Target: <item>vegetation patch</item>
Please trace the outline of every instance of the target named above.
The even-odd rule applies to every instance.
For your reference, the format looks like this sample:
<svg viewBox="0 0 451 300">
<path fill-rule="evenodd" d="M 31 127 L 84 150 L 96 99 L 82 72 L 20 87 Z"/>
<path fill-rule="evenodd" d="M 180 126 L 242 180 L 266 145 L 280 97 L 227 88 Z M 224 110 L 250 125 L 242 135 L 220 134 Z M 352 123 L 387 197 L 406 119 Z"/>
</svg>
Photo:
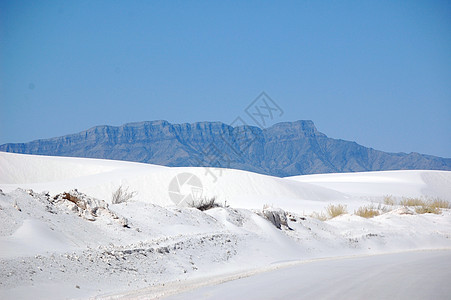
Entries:
<svg viewBox="0 0 451 300">
<path fill-rule="evenodd" d="M 342 215 L 348 213 L 346 205 L 338 204 L 337 205 L 329 204 L 326 208 L 326 212 L 319 212 L 321 213 L 313 212 L 310 216 L 319 220 L 323 221 L 334 218 L 340 215 Z"/>
<path fill-rule="evenodd" d="M 339 205 L 334 205 L 330 204 L 326 209 L 326 212 L 330 218 L 334 218 L 340 215 L 348 213 L 346 205 L 338 204 Z"/>
<path fill-rule="evenodd" d="M 202 198 L 189 204 L 190 207 L 196 208 L 200 210 L 201 211 L 205 211 L 213 208 L 220 207 L 228 207 L 218 202 L 217 201 L 216 197 L 206 198 L 208 197 L 204 197 Z"/>
<path fill-rule="evenodd" d="M 441 213 L 441 210 L 439 208 L 430 206 L 431 205 L 425 205 L 423 206 L 419 206 L 415 208 L 415 212 L 418 214 L 424 214 L 428 213 L 439 214 Z"/>
<path fill-rule="evenodd" d="M 431 213 L 435 214 L 439 214 L 441 213 L 441 209 L 449 209 L 451 204 L 447 201 L 439 199 L 431 199 L 433 200 L 424 201 L 424 204 L 415 208 L 415 212 L 419 214 Z"/>
<path fill-rule="evenodd" d="M 426 205 L 426 201 L 422 199 L 418 198 L 404 198 L 400 201 L 400 205 L 407 206 L 422 206 Z"/>
<path fill-rule="evenodd" d="M 438 198 L 432 199 L 410 198 L 405 198 L 401 200 L 400 204 L 407 207 L 407 206 L 411 206 L 415 207 L 415 212 L 419 214 L 431 213 L 435 214 L 439 214 L 441 213 L 441 209 L 449 209 L 451 204 L 447 201 Z"/>
<path fill-rule="evenodd" d="M 437 198 L 429 201 L 430 203 L 429 205 L 432 207 L 436 208 L 449 209 L 450 207 L 450 203 L 447 201 L 440 199 Z"/>
<path fill-rule="evenodd" d="M 132 198 L 138 193 L 134 191 L 130 192 L 128 191 L 128 187 L 126 187 L 124 188 L 121 184 L 115 192 L 112 193 L 112 204 L 118 204 L 123 203 L 128 201 Z"/>
<path fill-rule="evenodd" d="M 363 206 L 365 207 L 361 207 L 354 211 L 354 214 L 364 218 L 372 218 L 376 216 L 380 215 L 380 211 L 374 207 L 372 206 Z"/>
<path fill-rule="evenodd" d="M 384 204 L 386 205 L 393 206 L 397 204 L 397 202 L 393 196 L 389 195 L 385 196 L 384 197 Z"/>
</svg>

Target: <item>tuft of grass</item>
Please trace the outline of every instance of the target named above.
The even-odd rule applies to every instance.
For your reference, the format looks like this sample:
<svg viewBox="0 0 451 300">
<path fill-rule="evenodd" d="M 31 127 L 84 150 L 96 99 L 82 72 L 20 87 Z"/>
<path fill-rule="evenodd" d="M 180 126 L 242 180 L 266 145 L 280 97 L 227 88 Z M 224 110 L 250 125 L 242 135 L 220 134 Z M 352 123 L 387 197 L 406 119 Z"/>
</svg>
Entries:
<svg viewBox="0 0 451 300">
<path fill-rule="evenodd" d="M 310 216 L 314 218 L 323 221 L 334 218 L 340 215 L 348 213 L 346 205 L 339 204 L 337 205 L 329 204 L 326 208 L 326 212 L 319 212 L 321 213 L 313 212 Z"/>
<path fill-rule="evenodd" d="M 441 213 L 441 209 L 449 209 L 451 204 L 447 201 L 438 198 L 434 199 L 425 200 L 418 198 L 404 198 L 400 203 L 401 205 L 408 206 L 415 206 L 415 212 L 419 214 L 431 213 L 435 214 L 439 214 Z"/>
<path fill-rule="evenodd" d="M 427 213 L 440 214 L 441 212 L 440 208 L 434 207 L 429 205 L 425 205 L 423 206 L 419 206 L 415 208 L 415 212 L 418 214 L 425 214 Z"/>
<path fill-rule="evenodd" d="M 423 200 L 419 198 L 404 198 L 400 201 L 400 205 L 407 206 L 422 206 L 426 205 L 426 202 Z"/>
<path fill-rule="evenodd" d="M 436 208 L 449 209 L 451 207 L 449 202 L 438 198 L 435 199 L 431 200 L 430 199 L 429 204 L 430 206 Z"/>
<path fill-rule="evenodd" d="M 228 206 L 218 203 L 216 197 L 208 198 L 204 197 L 195 202 L 189 204 L 191 207 L 199 209 L 201 211 L 205 211 L 213 208 L 220 207 L 228 207 Z"/>
<path fill-rule="evenodd" d="M 393 206 L 396 205 L 396 201 L 393 196 L 389 195 L 385 195 L 387 196 L 384 196 L 384 204 L 387 205 Z"/>
<path fill-rule="evenodd" d="M 326 209 L 326 213 L 328 214 L 330 218 L 334 218 L 340 215 L 345 214 L 348 212 L 346 206 L 341 204 L 335 205 L 330 204 Z"/>
<path fill-rule="evenodd" d="M 372 206 L 366 206 L 358 208 L 356 211 L 353 212 L 357 215 L 364 218 L 372 218 L 376 216 L 380 215 L 380 211 Z"/>
<path fill-rule="evenodd" d="M 112 193 L 112 204 L 118 204 L 127 202 L 137 194 L 137 192 L 135 191 L 130 192 L 128 191 L 128 187 L 124 187 L 121 185 L 120 185 L 117 190 Z"/>
<path fill-rule="evenodd" d="M 431 213 L 435 214 L 439 214 L 441 213 L 441 209 L 449 209 L 451 204 L 447 201 L 443 200 L 436 198 L 438 199 L 427 200 L 429 201 L 424 201 L 424 204 L 415 208 L 415 212 L 419 214 Z"/>
</svg>

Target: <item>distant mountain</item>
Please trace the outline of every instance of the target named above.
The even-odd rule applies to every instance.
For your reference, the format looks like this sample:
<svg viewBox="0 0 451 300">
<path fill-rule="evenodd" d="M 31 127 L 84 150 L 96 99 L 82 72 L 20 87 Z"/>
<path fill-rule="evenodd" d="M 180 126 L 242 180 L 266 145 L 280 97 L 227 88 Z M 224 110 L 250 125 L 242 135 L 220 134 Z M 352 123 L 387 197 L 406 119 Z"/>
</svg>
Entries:
<svg viewBox="0 0 451 300">
<path fill-rule="evenodd" d="M 312 121 L 300 121 L 279 123 L 266 129 L 250 126 L 232 127 L 220 122 L 202 122 L 191 124 L 172 124 L 166 121 L 152 121 L 126 124 L 118 127 L 112 126 L 98 126 L 79 133 L 60 137 L 23 143 L 0 145 L 0 151 L 29 154 L 99 158 L 133 161 L 169 166 L 203 166 L 232 168 L 279 176 L 286 176 L 319 173 L 412 169 L 451 170 L 451 159 L 413 153 L 387 153 L 362 146 L 354 142 L 330 138 L 317 130 Z"/>
</svg>

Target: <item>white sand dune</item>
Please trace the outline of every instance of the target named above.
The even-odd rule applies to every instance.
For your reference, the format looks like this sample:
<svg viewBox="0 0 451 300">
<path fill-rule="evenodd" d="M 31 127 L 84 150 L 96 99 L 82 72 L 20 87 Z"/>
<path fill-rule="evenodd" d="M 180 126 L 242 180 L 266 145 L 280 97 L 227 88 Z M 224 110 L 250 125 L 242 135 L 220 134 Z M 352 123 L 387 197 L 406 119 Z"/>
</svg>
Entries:
<svg viewBox="0 0 451 300">
<path fill-rule="evenodd" d="M 348 194 L 356 196 L 377 197 L 383 195 L 391 195 L 397 197 L 420 197 L 424 196 L 431 197 L 437 197 L 451 201 L 451 172 L 447 171 L 415 170 L 403 170 L 401 171 L 383 171 L 375 172 L 353 173 L 319 174 L 288 177 L 287 178 L 298 182 L 309 183 L 322 187 L 326 187 Z"/>
<path fill-rule="evenodd" d="M 332 174 L 309 175 L 281 178 L 257 174 L 240 170 L 196 168 L 192 167 L 174 168 L 138 163 L 108 160 L 25 155 L 0 152 L 0 188 L 6 192 L 25 186 L 39 192 L 46 190 L 55 193 L 75 188 L 97 198 L 110 202 L 112 192 L 122 185 L 136 192 L 135 200 L 166 206 L 173 205 L 168 192 L 169 184 L 174 177 L 182 173 L 190 173 L 196 175 L 202 183 L 203 193 L 206 197 L 217 197 L 219 201 L 226 202 L 234 207 L 251 208 L 260 208 L 265 204 L 275 204 L 286 209 L 301 212 L 321 209 L 328 202 L 348 202 L 354 208 L 356 197 L 363 197 L 358 202 L 388 195 L 410 197 L 429 196 L 451 200 L 451 171 L 396 171 Z"/>
<path fill-rule="evenodd" d="M 235 278 L 229 274 L 257 273 L 288 261 L 304 261 L 313 259 L 349 255 L 368 255 L 401 251 L 451 248 L 451 211 L 444 208 L 440 214 L 416 214 L 413 209 L 407 210 L 398 206 L 386 207 L 391 211 L 371 219 L 360 218 L 352 213 L 356 207 L 370 204 L 383 206 L 384 195 L 396 197 L 439 197 L 448 201 L 451 194 L 451 172 L 431 171 L 397 171 L 314 175 L 279 178 L 231 169 L 173 168 L 137 163 L 107 160 L 26 155 L 0 152 L 0 277 L 0 299 L 50 299 L 98 297 L 102 298 L 138 296 L 144 299 L 157 298 L 178 291 L 191 282 L 215 282 L 212 278 Z M 195 190 L 205 197 L 216 197 L 219 202 L 228 204 L 229 208 L 216 208 L 203 212 L 190 207 L 176 206 L 171 197 L 172 181 L 186 172 L 199 179 L 198 183 L 181 186 L 180 194 L 191 193 Z M 101 209 L 94 214 L 69 201 L 54 201 L 55 195 L 76 189 Z M 288 211 L 288 226 L 279 230 L 261 215 L 264 204 Z M 312 211 L 319 211 L 329 204 L 346 204 L 349 213 L 324 222 L 310 217 Z M 127 203 L 111 204 L 112 194 L 120 185 L 136 193 Z M 347 295 L 359 297 L 362 290 L 350 288 Z M 301 276 L 305 270 L 293 270 L 293 276 Z M 206 292 L 217 293 L 217 287 Z M 440 280 L 444 273 L 436 273 Z M 261 282 L 252 278 L 252 284 Z M 175 288 L 168 292 L 169 285 Z"/>
<path fill-rule="evenodd" d="M 196 175 L 201 181 L 204 195 L 208 197 L 216 196 L 222 202 L 226 201 L 232 206 L 247 208 L 260 208 L 266 203 L 278 203 L 290 208 L 301 207 L 296 203 L 300 200 L 325 201 L 332 200 L 337 201 L 346 199 L 346 196 L 339 192 L 324 187 L 320 187 L 306 183 L 296 183 L 280 178 L 243 171 L 226 169 L 211 169 L 190 167 L 180 168 L 171 168 L 146 164 L 107 160 L 55 157 L 14 154 L 0 152 L 0 188 L 6 192 L 25 186 L 39 192 L 46 190 L 55 193 L 75 188 L 97 198 L 110 201 L 112 192 L 122 185 L 129 187 L 129 189 L 137 192 L 135 200 L 166 206 L 174 205 L 170 198 L 168 191 L 169 184 L 174 177 L 182 173 L 190 173 Z"/>
</svg>

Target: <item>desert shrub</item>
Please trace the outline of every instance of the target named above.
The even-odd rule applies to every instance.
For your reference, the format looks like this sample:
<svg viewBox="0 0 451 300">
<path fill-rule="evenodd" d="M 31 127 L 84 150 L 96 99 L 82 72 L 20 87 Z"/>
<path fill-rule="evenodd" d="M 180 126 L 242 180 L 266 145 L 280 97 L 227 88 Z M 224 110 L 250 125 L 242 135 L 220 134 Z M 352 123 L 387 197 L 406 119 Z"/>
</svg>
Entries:
<svg viewBox="0 0 451 300">
<path fill-rule="evenodd" d="M 384 204 L 387 205 L 393 206 L 396 205 L 396 201 L 393 196 L 389 195 L 385 196 L 384 197 Z"/>
<path fill-rule="evenodd" d="M 136 195 L 137 192 L 135 191 L 129 192 L 127 187 L 124 188 L 121 184 L 116 191 L 112 193 L 112 204 L 117 204 L 126 202 Z"/>
<path fill-rule="evenodd" d="M 447 201 L 436 198 L 437 199 L 432 199 L 426 200 L 418 198 L 404 198 L 400 203 L 401 205 L 408 206 L 413 206 L 417 207 L 415 209 L 416 213 L 421 214 L 430 213 L 439 214 L 441 213 L 441 209 L 446 209 L 450 208 L 450 203 Z"/>
<path fill-rule="evenodd" d="M 406 206 L 414 206 L 415 208 L 415 212 L 419 214 L 431 213 L 435 214 L 439 214 L 441 213 L 441 209 L 449 209 L 451 204 L 447 201 L 438 198 L 434 199 L 409 198 L 403 198 L 400 202 L 401 205 Z"/>
<path fill-rule="evenodd" d="M 330 204 L 326 209 L 326 212 L 330 218 L 333 218 L 343 214 L 347 214 L 347 210 L 346 205 L 339 204 L 335 205 Z"/>
<path fill-rule="evenodd" d="M 371 218 L 379 215 L 380 213 L 380 211 L 372 206 L 363 206 L 365 207 L 361 207 L 354 211 L 355 214 L 361 217 L 366 218 Z"/>
<path fill-rule="evenodd" d="M 314 218 L 323 221 L 334 218 L 340 215 L 345 214 L 349 211 L 347 211 L 346 205 L 339 204 L 335 205 L 331 204 L 326 207 L 326 212 L 319 212 L 321 213 L 313 212 L 310 216 Z"/>
<path fill-rule="evenodd" d="M 199 209 L 201 211 L 205 211 L 213 208 L 220 207 L 225 207 L 225 205 L 223 205 L 218 202 L 217 201 L 216 197 L 206 198 L 208 197 L 203 197 L 198 200 L 188 204 L 190 205 L 188 206 Z"/>
<path fill-rule="evenodd" d="M 438 199 L 427 200 L 429 201 L 423 201 L 423 204 L 415 208 L 415 212 L 419 214 L 431 213 L 435 214 L 439 214 L 441 213 L 441 209 L 446 209 L 450 208 L 450 203 L 447 201 L 443 200 L 436 198 Z"/>
<path fill-rule="evenodd" d="M 419 214 L 433 213 L 434 214 L 440 214 L 441 212 L 440 208 L 431 206 L 432 205 L 424 204 L 426 205 L 416 207 L 415 210 L 416 213 Z"/>
<path fill-rule="evenodd" d="M 440 199 L 437 198 L 429 201 L 429 206 L 436 208 L 450 209 L 450 203 L 447 201 Z"/>
<path fill-rule="evenodd" d="M 404 198 L 400 201 L 400 205 L 407 206 L 422 206 L 426 205 L 426 202 L 423 200 L 419 198 Z"/>
</svg>

